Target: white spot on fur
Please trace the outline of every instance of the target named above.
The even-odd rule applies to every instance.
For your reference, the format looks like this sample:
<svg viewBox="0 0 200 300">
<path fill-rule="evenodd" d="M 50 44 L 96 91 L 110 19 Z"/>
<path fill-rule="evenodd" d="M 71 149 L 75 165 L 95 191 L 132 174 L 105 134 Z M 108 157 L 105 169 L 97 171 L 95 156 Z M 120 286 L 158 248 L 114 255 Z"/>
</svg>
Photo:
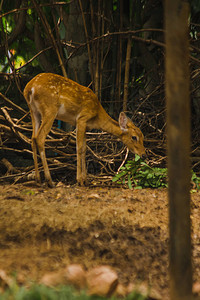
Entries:
<svg viewBox="0 0 200 300">
<path fill-rule="evenodd" d="M 31 89 L 30 99 L 29 97 L 30 103 L 31 104 L 33 102 L 34 98 L 35 89 L 33 86 Z"/>
<path fill-rule="evenodd" d="M 58 119 L 62 119 L 65 118 L 66 112 L 65 106 L 64 103 L 62 103 L 59 108 L 58 110 L 57 117 Z"/>
<path fill-rule="evenodd" d="M 76 117 L 76 122 L 79 118 L 80 114 L 79 113 Z"/>
<path fill-rule="evenodd" d="M 59 115 L 64 115 L 66 112 L 64 103 L 62 103 L 59 108 L 58 111 L 58 115 L 61 114 Z"/>
<path fill-rule="evenodd" d="M 34 126 L 35 135 L 36 135 L 40 126 L 41 120 L 41 114 L 40 110 L 39 103 L 38 103 L 35 101 L 34 100 L 35 89 L 33 86 L 31 89 L 30 100 L 30 104 L 29 102 L 31 109 L 32 113 L 35 120 L 35 128 Z"/>
<path fill-rule="evenodd" d="M 35 122 L 36 120 L 35 125 L 35 133 L 36 135 L 40 126 L 40 122 L 39 118 L 36 118 Z"/>
</svg>

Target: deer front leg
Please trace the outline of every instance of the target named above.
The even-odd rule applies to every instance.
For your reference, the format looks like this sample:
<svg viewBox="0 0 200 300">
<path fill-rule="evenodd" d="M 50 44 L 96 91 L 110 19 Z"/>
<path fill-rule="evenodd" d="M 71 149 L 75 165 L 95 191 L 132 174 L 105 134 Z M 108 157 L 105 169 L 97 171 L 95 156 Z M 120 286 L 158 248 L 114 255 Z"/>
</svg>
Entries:
<svg viewBox="0 0 200 300">
<path fill-rule="evenodd" d="M 47 119 L 43 119 L 42 123 L 37 134 L 36 139 L 35 137 L 37 146 L 41 159 L 44 170 L 45 180 L 47 184 L 49 187 L 53 187 L 54 185 L 51 176 L 48 166 L 46 158 L 45 149 L 45 141 L 46 137 L 50 130 L 53 124 L 53 122 L 55 118 L 55 116 L 50 117 L 52 118 Z"/>
<path fill-rule="evenodd" d="M 76 131 L 77 129 L 76 138 L 77 164 L 77 181 L 82 187 L 86 182 L 86 164 L 85 160 L 86 152 L 86 124 L 82 122 L 77 122 L 77 126 Z"/>
</svg>

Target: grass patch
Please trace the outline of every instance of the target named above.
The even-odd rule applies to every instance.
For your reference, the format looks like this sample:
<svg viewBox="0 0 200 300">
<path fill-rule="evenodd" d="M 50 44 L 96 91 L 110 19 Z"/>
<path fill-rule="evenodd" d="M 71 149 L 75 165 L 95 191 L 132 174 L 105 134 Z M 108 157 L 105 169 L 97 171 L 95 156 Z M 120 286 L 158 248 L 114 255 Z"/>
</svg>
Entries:
<svg viewBox="0 0 200 300">
<path fill-rule="evenodd" d="M 163 168 L 151 167 L 141 158 L 136 153 L 135 159 L 131 161 L 127 161 L 127 162 L 113 178 L 112 181 L 126 186 L 130 189 L 134 188 L 138 189 L 147 188 L 160 188 L 168 186 L 167 179 L 167 168 Z M 197 176 L 193 170 L 191 172 L 191 182 L 193 189 L 200 190 L 200 177 Z"/>
<path fill-rule="evenodd" d="M 85 291 L 78 292 L 73 289 L 72 287 L 68 286 L 63 286 L 56 288 L 52 288 L 42 285 L 32 285 L 30 288 L 20 287 L 16 284 L 7 289 L 1 294 L 0 292 L 0 299 L 3 300 L 103 300 L 108 299 L 113 300 L 120 299 L 113 296 L 109 298 L 99 297 L 101 296 L 90 296 L 85 293 Z M 136 292 L 133 292 L 126 297 L 125 300 L 144 300 L 148 298 Z"/>
</svg>

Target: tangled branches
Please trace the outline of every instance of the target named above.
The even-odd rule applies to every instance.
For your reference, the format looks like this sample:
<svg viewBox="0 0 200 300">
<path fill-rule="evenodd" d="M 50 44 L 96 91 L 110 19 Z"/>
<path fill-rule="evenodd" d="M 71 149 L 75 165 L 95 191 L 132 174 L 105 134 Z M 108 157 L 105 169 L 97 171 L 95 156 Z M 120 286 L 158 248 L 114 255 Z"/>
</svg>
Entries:
<svg viewBox="0 0 200 300">
<path fill-rule="evenodd" d="M 3 95 L 0 94 L 1 98 L 5 101 L 7 105 L 1 108 L 0 119 L 0 132 L 1 142 L 0 147 L 2 155 L 0 165 L 1 163 L 1 174 L 0 181 L 7 180 L 16 182 L 33 179 L 33 167 L 31 143 L 32 126 L 31 125 L 29 114 L 15 104 Z M 95 175 L 95 174 L 99 173 L 104 176 L 104 180 L 105 180 L 115 173 L 117 166 L 119 166 L 126 156 L 126 148 L 118 142 L 116 138 L 104 132 L 87 132 L 87 155 L 86 159 L 89 171 Z M 75 177 L 76 165 L 76 131 L 67 132 L 54 126 L 47 137 L 46 144 L 46 148 L 48 159 L 49 168 L 53 176 L 62 177 L 62 179 L 66 177 Z M 12 116 L 14 111 L 13 108 L 23 115 L 20 119 Z M 20 167 L 16 160 L 13 164 L 13 156 L 17 158 L 18 163 L 21 157 L 24 162 Z M 28 161 L 30 165 L 25 166 Z M 10 156 L 11 161 L 8 160 Z"/>
<path fill-rule="evenodd" d="M 9 99 L 0 93 L 0 97 L 4 102 L 5 106 L 2 106 L 0 112 L 0 143 L 1 157 L 0 163 L 1 167 L 0 178 L 0 182 L 7 180 L 13 182 L 32 180 L 34 179 L 34 169 L 32 157 L 31 141 L 32 129 L 31 120 L 28 112 L 17 105 Z M 128 158 L 129 153 L 126 147 L 115 137 L 103 132 L 87 132 L 87 151 L 86 160 L 89 173 L 89 178 L 94 181 L 103 182 L 111 182 L 111 178 L 119 168 Z M 46 150 L 48 163 L 51 173 L 56 181 L 60 180 L 68 182 L 75 182 L 76 172 L 76 134 L 75 130 L 68 132 L 58 128 L 55 122 L 46 140 Z M 155 106 L 152 114 L 152 102 L 148 102 L 149 97 L 145 97 L 145 112 L 141 112 L 139 103 L 134 115 L 134 119 L 145 134 L 145 145 L 147 149 L 147 159 L 149 164 L 153 166 L 166 166 L 166 146 L 165 123 L 161 123 L 165 120 L 164 111 L 156 111 Z M 199 149 L 198 144 L 193 140 L 193 150 L 191 159 L 193 167 L 198 174 L 199 167 Z M 160 124 L 164 124 L 161 129 Z M 40 164 L 40 170 L 43 170 Z"/>
</svg>

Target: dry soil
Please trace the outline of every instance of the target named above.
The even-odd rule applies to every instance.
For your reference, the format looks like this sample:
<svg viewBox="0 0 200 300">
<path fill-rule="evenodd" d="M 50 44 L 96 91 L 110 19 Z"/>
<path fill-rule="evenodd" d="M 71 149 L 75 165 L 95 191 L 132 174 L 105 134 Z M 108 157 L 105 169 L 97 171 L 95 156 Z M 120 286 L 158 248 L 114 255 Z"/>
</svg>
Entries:
<svg viewBox="0 0 200 300">
<path fill-rule="evenodd" d="M 45 273 L 58 270 L 72 263 L 81 263 L 86 269 L 103 264 L 110 265 L 117 271 L 120 280 L 123 284 L 134 283 L 143 283 L 153 288 L 161 295 L 162 299 L 168 299 L 168 210 L 167 189 L 155 189 L 131 190 L 120 188 L 97 187 L 59 186 L 52 189 L 21 184 L 15 185 L 0 185 L 0 268 L 11 274 L 15 272 L 22 282 L 31 281 L 39 281 Z M 200 192 L 192 194 L 192 232 L 193 248 L 194 282 L 200 278 L 200 219 L 199 212 Z"/>
</svg>

